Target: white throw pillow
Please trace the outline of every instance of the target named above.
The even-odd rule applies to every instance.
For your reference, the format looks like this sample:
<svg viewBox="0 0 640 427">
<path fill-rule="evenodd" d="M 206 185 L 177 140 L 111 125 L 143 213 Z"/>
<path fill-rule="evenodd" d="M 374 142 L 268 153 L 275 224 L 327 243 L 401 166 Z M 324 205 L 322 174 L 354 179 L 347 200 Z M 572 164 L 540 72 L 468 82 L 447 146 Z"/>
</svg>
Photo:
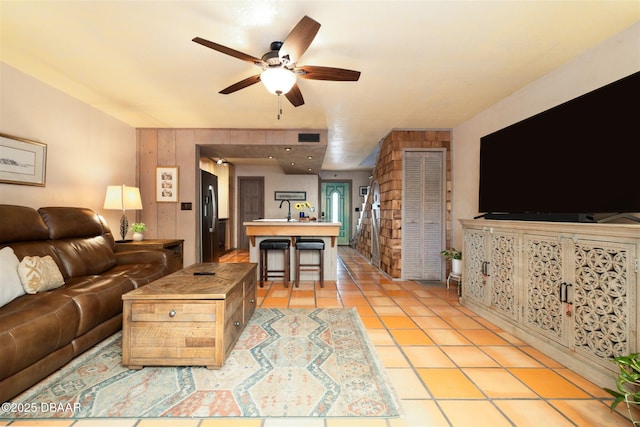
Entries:
<svg viewBox="0 0 640 427">
<path fill-rule="evenodd" d="M 43 257 L 36 257 L 25 256 L 18 266 L 18 273 L 23 286 L 26 293 L 32 294 L 57 288 L 64 285 L 64 279 L 57 265 L 51 256 L 48 255 Z"/>
<path fill-rule="evenodd" d="M 5 247 L 0 250 L 0 307 L 8 303 L 18 297 L 25 294 L 18 272 L 19 261 L 11 247 Z"/>
</svg>

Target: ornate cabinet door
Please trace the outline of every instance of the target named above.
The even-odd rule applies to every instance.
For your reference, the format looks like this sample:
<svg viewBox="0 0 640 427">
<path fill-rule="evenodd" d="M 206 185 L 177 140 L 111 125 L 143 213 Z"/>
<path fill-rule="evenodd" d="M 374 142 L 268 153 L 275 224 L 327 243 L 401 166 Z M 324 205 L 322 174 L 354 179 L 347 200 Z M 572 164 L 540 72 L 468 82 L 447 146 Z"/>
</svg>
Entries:
<svg viewBox="0 0 640 427">
<path fill-rule="evenodd" d="M 511 319 L 518 319 L 518 292 L 516 284 L 516 279 L 519 253 L 518 246 L 518 234 L 485 227 L 481 229 L 465 229 L 463 258 L 465 266 L 462 289 L 465 296 L 474 300 Z"/>
<path fill-rule="evenodd" d="M 464 268 L 463 273 L 463 281 L 462 292 L 465 297 L 473 300 L 478 303 L 485 305 L 489 305 L 485 271 L 487 263 L 488 255 L 487 232 L 481 229 L 476 229 L 470 228 L 464 230 L 464 238 L 463 261 Z"/>
<path fill-rule="evenodd" d="M 640 327 L 638 276 L 640 245 L 640 227 L 634 224 L 592 224 L 478 220 L 461 220 L 464 232 L 462 295 L 460 302 L 494 323 L 517 336 L 602 387 L 609 386 L 618 369 L 611 359 L 616 356 L 640 352 L 640 345 L 637 334 Z"/>
<path fill-rule="evenodd" d="M 569 345 L 567 318 L 564 311 L 566 307 L 561 301 L 560 291 L 565 280 L 563 242 L 559 235 L 544 235 L 524 234 L 524 304 L 523 323 L 528 329 L 565 346 Z"/>
<path fill-rule="evenodd" d="M 489 275 L 489 301 L 491 308 L 495 310 L 502 315 L 515 320 L 519 319 L 519 288 L 516 284 L 519 267 L 519 240 L 517 234 L 496 229 L 490 231 L 489 235 L 490 247 L 490 254 L 489 263 L 485 268 L 485 273 Z"/>
<path fill-rule="evenodd" d="M 636 308 L 636 269 L 635 265 L 637 245 L 605 241 L 597 241 L 577 238 L 573 246 L 573 268 L 568 282 L 573 285 L 569 296 L 572 303 L 572 347 L 575 352 L 598 362 L 612 370 L 611 358 L 637 351 Z"/>
</svg>

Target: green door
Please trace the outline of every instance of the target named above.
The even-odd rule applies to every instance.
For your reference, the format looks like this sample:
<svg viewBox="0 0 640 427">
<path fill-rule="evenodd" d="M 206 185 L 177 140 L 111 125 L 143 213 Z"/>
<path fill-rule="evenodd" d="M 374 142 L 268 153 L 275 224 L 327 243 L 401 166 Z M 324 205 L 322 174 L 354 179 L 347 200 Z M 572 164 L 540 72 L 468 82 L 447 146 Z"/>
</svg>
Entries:
<svg viewBox="0 0 640 427">
<path fill-rule="evenodd" d="M 337 182 L 325 181 L 321 183 L 321 209 L 326 221 L 341 222 L 340 233 L 337 240 L 338 245 L 350 245 L 350 203 L 351 186 L 349 182 Z"/>
</svg>

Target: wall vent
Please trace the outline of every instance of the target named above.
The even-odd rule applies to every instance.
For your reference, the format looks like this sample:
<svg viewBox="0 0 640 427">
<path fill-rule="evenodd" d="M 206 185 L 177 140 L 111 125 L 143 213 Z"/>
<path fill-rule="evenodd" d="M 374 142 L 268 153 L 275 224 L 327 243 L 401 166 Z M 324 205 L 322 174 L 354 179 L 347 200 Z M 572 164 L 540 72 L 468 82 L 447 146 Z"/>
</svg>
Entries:
<svg viewBox="0 0 640 427">
<path fill-rule="evenodd" d="M 298 136 L 298 142 L 303 143 L 319 143 L 320 141 L 320 134 L 318 133 L 299 133 Z"/>
</svg>

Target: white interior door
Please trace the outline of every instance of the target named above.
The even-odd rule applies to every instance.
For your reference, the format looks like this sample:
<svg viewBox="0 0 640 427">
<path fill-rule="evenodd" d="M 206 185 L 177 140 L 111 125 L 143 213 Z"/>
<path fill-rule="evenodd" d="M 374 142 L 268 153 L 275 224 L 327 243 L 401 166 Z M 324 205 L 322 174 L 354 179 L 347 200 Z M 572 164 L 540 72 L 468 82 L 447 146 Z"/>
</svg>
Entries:
<svg viewBox="0 0 640 427">
<path fill-rule="evenodd" d="M 402 205 L 403 209 L 402 248 L 402 275 L 403 279 L 444 281 L 445 265 L 440 252 L 444 246 L 445 236 L 445 209 L 446 195 L 444 184 L 446 182 L 445 153 L 441 150 L 415 151 L 408 150 L 404 152 L 403 169 L 403 196 Z"/>
</svg>

